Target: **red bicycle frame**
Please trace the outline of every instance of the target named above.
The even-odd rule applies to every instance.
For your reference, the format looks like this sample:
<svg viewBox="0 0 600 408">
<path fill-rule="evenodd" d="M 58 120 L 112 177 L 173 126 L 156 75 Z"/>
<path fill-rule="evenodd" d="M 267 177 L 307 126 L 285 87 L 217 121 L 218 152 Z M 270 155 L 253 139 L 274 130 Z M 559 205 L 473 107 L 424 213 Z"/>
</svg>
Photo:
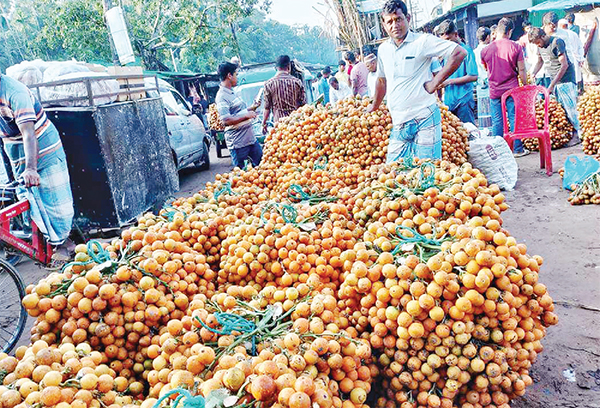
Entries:
<svg viewBox="0 0 600 408">
<path fill-rule="evenodd" d="M 50 262 L 53 252 L 52 246 L 47 242 L 33 219 L 31 219 L 32 237 L 31 244 L 13 235 L 10 230 L 10 220 L 28 210 L 30 207 L 28 200 L 23 200 L 0 210 L 0 240 L 22 252 L 32 259 L 40 262 L 45 265 Z"/>
</svg>

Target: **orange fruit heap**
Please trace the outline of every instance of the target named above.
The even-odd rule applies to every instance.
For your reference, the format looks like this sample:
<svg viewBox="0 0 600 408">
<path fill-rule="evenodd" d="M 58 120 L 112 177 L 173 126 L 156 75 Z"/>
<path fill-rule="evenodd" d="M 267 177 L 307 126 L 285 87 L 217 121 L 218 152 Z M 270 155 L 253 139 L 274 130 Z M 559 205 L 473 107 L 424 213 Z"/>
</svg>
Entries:
<svg viewBox="0 0 600 408">
<path fill-rule="evenodd" d="M 368 98 L 362 99 L 347 98 L 334 105 L 318 106 L 306 105 L 278 122 L 268 135 L 265 142 L 265 161 L 270 164 L 292 163 L 305 165 L 310 161 L 315 162 L 320 156 L 327 156 L 330 162 L 356 164 L 366 166 L 385 162 L 389 134 L 392 128 L 391 121 L 387 108 L 383 107 L 378 111 L 367 114 L 366 109 L 370 102 Z"/>
<path fill-rule="evenodd" d="M 580 135 L 584 153 L 591 155 L 596 155 L 600 154 L 600 86 L 590 86 L 580 98 L 578 102 L 578 109 L 580 125 Z"/>
<path fill-rule="evenodd" d="M 555 98 L 550 98 L 549 103 L 549 126 L 552 149 L 557 149 L 565 146 L 571 138 L 575 129 L 573 127 L 569 120 L 563 107 Z M 538 128 L 542 130 L 544 121 L 544 104 L 542 101 L 538 101 L 536 108 L 536 113 Z M 526 148 L 532 151 L 539 151 L 539 144 L 538 139 L 533 139 L 524 139 L 523 142 Z"/>
<path fill-rule="evenodd" d="M 180 388 L 226 406 L 292 408 L 491 407 L 505 408 L 532 383 L 530 369 L 541 350 L 547 327 L 557 323 L 552 301 L 540 279 L 541 257 L 533 256 L 503 228 L 501 214 L 508 208 L 501 191 L 468 163 L 458 166 L 447 161 L 433 163 L 416 159 L 391 165 L 383 164 L 384 145 L 375 149 L 377 155 L 366 156 L 358 149 L 326 147 L 324 132 L 319 143 L 331 155 L 327 163 L 303 144 L 276 157 L 267 155 L 262 166 L 222 174 L 195 195 L 177 199 L 157 214 L 146 214 L 110 243 L 77 246 L 76 262 L 28 287 L 23 304 L 36 321 L 31 333 L 32 346 L 18 348 L 14 356 L 0 355 L 1 407 L 114 408 L 125 406 L 153 407 L 167 393 Z M 308 129 L 313 127 L 311 108 L 302 108 Z M 363 107 L 363 101 L 348 102 L 349 111 Z M 379 130 L 381 117 L 372 124 Z"/>
<path fill-rule="evenodd" d="M 306 105 L 285 118 L 280 120 L 267 136 L 264 148 L 266 163 L 270 165 L 280 165 L 285 163 L 300 164 L 307 167 L 323 156 L 336 166 L 344 164 L 358 165 L 363 168 L 385 162 L 389 137 L 392 127 L 391 115 L 384 104 L 379 111 L 367 113 L 366 109 L 371 101 L 367 98 L 348 98 L 333 104 L 315 107 L 311 105 Z M 458 118 L 449 111 L 447 107 L 441 106 L 442 117 L 443 159 L 459 165 L 467 162 L 468 140 L 468 133 Z"/>
<path fill-rule="evenodd" d="M 468 140 L 468 133 L 459 118 L 449 111 L 447 106 L 443 105 L 440 105 L 442 120 L 442 159 L 453 163 L 459 165 L 463 164 L 467 162 L 467 153 L 469 149 Z"/>
<path fill-rule="evenodd" d="M 217 131 L 221 131 L 224 130 L 224 126 L 221 120 L 217 109 L 216 104 L 211 104 L 210 106 L 209 104 L 208 119 L 210 128 Z"/>
</svg>

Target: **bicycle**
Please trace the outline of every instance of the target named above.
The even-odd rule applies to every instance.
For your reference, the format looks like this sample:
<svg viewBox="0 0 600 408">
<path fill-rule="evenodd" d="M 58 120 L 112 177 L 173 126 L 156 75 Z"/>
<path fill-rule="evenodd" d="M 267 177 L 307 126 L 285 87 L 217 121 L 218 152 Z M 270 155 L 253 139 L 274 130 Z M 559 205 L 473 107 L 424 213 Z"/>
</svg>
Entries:
<svg viewBox="0 0 600 408">
<path fill-rule="evenodd" d="M 25 286 L 19 273 L 9 260 L 15 261 L 14 256 L 25 256 L 44 265 L 50 263 L 53 252 L 52 246 L 47 242 L 34 220 L 30 218 L 28 212 L 30 205 L 27 199 L 18 201 L 16 189 L 23 181 L 14 181 L 9 184 L 0 186 L 0 244 L 10 256 L 6 259 L 0 259 L 0 347 L 3 352 L 8 353 L 14 348 L 24 330 L 27 317 L 26 311 L 22 304 L 22 299 L 26 295 Z"/>
</svg>

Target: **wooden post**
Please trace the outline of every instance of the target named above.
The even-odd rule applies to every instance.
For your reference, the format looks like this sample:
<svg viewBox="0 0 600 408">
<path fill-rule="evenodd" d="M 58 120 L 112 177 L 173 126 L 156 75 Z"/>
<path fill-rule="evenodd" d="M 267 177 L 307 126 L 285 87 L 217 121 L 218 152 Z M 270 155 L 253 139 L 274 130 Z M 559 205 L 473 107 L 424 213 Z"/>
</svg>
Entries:
<svg viewBox="0 0 600 408">
<path fill-rule="evenodd" d="M 94 99 L 93 92 L 91 84 L 91 80 L 90 78 L 86 78 L 85 81 L 85 83 L 88 95 L 89 107 L 94 106 Z"/>
<path fill-rule="evenodd" d="M 174 72 L 178 72 L 178 68 L 176 60 L 173 49 L 171 48 L 169 48 L 170 53 L 174 70 Z"/>
<path fill-rule="evenodd" d="M 465 40 L 468 45 L 473 49 L 477 47 L 478 43 L 477 36 L 478 25 L 477 12 L 477 6 L 472 6 L 467 8 L 466 12 L 465 25 L 464 32 L 465 30 Z"/>
<path fill-rule="evenodd" d="M 242 60 L 241 54 L 241 50 L 239 44 L 235 28 L 234 22 L 232 20 L 230 23 L 230 27 L 236 50 L 238 56 L 240 60 L 240 65 L 243 65 Z"/>
</svg>

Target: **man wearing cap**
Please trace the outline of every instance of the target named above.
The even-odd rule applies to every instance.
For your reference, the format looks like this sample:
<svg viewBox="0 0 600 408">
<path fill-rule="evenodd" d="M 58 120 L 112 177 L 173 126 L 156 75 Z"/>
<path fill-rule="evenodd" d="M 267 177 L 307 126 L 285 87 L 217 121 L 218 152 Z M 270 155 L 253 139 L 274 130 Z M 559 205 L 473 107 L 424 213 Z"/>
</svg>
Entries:
<svg viewBox="0 0 600 408">
<path fill-rule="evenodd" d="M 374 53 L 369 53 L 365 58 L 365 64 L 367 68 L 368 72 L 367 82 L 368 90 L 368 96 L 373 98 L 375 94 L 375 90 L 377 79 L 377 57 Z"/>
<path fill-rule="evenodd" d="M 439 32 L 441 38 L 458 44 L 467 51 L 467 55 L 459 67 L 442 85 L 444 88 L 444 102 L 452 113 L 456 115 L 463 123 L 475 123 L 475 113 L 474 86 L 478 76 L 478 71 L 476 59 L 472 49 L 467 45 L 461 42 L 456 26 L 451 20 L 444 20 L 439 27 Z"/>
</svg>

